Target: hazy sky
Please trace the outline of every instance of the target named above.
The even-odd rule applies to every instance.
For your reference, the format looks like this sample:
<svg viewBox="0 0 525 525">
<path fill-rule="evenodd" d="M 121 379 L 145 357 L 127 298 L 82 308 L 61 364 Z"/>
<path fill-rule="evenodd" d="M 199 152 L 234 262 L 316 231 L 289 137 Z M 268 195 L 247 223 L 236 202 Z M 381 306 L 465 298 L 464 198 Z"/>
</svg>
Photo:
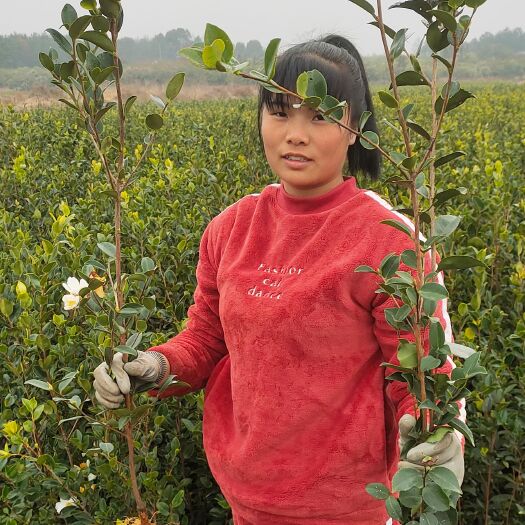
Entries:
<svg viewBox="0 0 525 525">
<path fill-rule="evenodd" d="M 121 35 L 135 37 L 152 36 L 179 27 L 187 28 L 193 35 L 203 35 L 205 24 L 210 22 L 223 28 L 235 42 L 257 39 L 265 46 L 271 38 L 280 37 L 284 46 L 329 32 L 338 32 L 350 38 L 364 54 L 380 53 L 381 49 L 376 29 L 367 25 L 370 20 L 369 15 L 347 0 L 303 0 L 297 1 L 275 0 L 252 1 L 248 0 L 199 0 L 181 2 L 176 0 L 122 0 L 125 11 L 125 19 Z M 56 28 L 61 24 L 60 12 L 65 0 L 0 0 L 1 9 L 0 24 L 0 34 L 43 32 L 48 27 Z M 474 38 L 486 32 L 495 32 L 507 28 L 525 27 L 525 0 L 488 0 L 477 12 L 469 38 Z M 417 35 L 422 33 L 422 26 L 417 16 L 404 9 L 386 10 L 385 21 L 396 30 L 407 26 L 413 36 L 411 48 L 415 46 Z M 71 4 L 81 12 L 80 0 L 69 0 Z M 383 6 L 393 5 L 394 0 L 383 0 Z"/>
</svg>

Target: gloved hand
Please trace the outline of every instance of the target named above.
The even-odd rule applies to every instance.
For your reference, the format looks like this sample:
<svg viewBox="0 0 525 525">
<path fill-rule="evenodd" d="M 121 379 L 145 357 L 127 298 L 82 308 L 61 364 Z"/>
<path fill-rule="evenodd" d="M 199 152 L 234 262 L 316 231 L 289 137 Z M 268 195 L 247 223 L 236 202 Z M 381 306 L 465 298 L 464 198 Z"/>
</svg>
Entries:
<svg viewBox="0 0 525 525">
<path fill-rule="evenodd" d="M 153 382 L 158 386 L 164 382 L 168 376 L 170 369 L 168 359 L 162 354 L 154 351 L 148 352 L 138 351 L 137 357 L 131 362 L 123 363 L 123 353 L 118 352 L 114 354 L 111 369 L 116 379 L 116 383 L 107 372 L 109 368 L 106 362 L 101 363 L 93 372 L 95 379 L 93 383 L 96 399 L 104 406 L 108 408 L 118 408 L 124 399 L 124 395 L 130 393 L 132 380 L 135 387 L 143 384 Z"/>
<path fill-rule="evenodd" d="M 432 465 L 444 467 L 452 471 L 458 480 L 460 487 L 464 477 L 464 460 L 461 442 L 454 431 L 448 433 L 438 443 L 422 443 L 412 448 L 407 452 L 406 461 L 400 461 L 398 468 L 404 468 L 408 467 L 423 470 L 425 465 L 422 461 L 427 455 L 433 458 Z M 400 452 L 409 438 L 409 434 L 416 423 L 416 419 L 411 414 L 405 414 L 399 421 L 399 447 Z"/>
</svg>

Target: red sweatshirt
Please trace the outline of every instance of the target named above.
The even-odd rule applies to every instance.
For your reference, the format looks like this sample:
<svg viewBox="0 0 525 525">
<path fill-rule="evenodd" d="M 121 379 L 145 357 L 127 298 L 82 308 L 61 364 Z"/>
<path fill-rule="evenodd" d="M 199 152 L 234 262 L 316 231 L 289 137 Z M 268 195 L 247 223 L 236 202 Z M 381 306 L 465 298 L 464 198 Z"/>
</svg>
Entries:
<svg viewBox="0 0 525 525">
<path fill-rule="evenodd" d="M 374 274 L 353 272 L 358 265 L 377 267 L 386 254 L 414 247 L 409 237 L 379 221 L 403 217 L 373 192 L 358 188 L 354 177 L 350 177 L 322 196 L 300 198 L 287 194 L 280 184 L 270 184 L 259 194 L 247 195 L 213 218 L 202 235 L 197 273 L 197 286 L 185 329 L 164 344 L 148 349 L 164 353 L 176 378 L 191 384 L 191 388 L 171 387 L 158 396 L 181 395 L 205 387 L 203 441 L 209 467 L 232 509 L 235 525 L 385 525 L 388 519 L 383 502 L 374 499 L 364 491 L 369 482 L 389 483 L 398 461 L 397 420 L 415 407 L 404 383 L 385 381 L 385 369 L 379 365 L 386 361 L 398 363 L 396 356 L 399 337 L 414 340 L 409 334 L 396 332 L 384 319 L 384 309 L 394 305 L 387 295 L 375 293 L 379 281 Z M 453 338 L 445 301 L 440 302 L 435 315 L 440 318 L 449 342 Z M 449 373 L 454 365 L 451 359 L 442 370 Z M 423 337 L 428 350 L 428 332 Z M 431 258 L 425 258 L 428 272 Z"/>
</svg>

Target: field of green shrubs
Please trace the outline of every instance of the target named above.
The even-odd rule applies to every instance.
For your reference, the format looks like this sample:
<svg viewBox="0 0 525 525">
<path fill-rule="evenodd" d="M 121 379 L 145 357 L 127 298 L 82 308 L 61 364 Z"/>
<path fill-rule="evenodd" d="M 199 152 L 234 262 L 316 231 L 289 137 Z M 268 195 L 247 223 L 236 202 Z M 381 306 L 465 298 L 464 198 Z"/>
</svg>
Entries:
<svg viewBox="0 0 525 525">
<path fill-rule="evenodd" d="M 0 525 L 121 523 L 135 512 L 126 465 L 126 442 L 95 422 L 100 407 L 93 402 L 92 371 L 102 361 L 106 334 L 93 330 L 95 316 L 62 309 L 63 283 L 93 261 L 105 260 L 96 243 L 112 242 L 112 201 L 86 133 L 78 127 L 71 113 L 61 108 L 26 111 L 0 107 Z M 467 155 L 438 170 L 439 185 L 443 190 L 449 182 L 465 187 L 468 193 L 451 201 L 449 212 L 463 216 L 461 224 L 445 245 L 445 251 L 476 257 L 488 264 L 488 271 L 478 267 L 445 275 L 450 296 L 449 307 L 456 341 L 481 351 L 488 375 L 474 383 L 476 395 L 467 407 L 467 419 L 476 439 L 476 448 L 466 446 L 466 468 L 460 523 L 464 525 L 515 525 L 525 522 L 525 122 L 525 86 L 502 85 L 471 87 L 478 99 L 469 101 L 446 121 L 443 154 L 462 149 Z M 165 341 L 182 329 L 194 289 L 199 240 L 207 223 L 230 203 L 275 181 L 258 144 L 255 100 L 177 103 L 172 107 L 135 185 L 124 195 L 123 230 L 123 272 L 146 275 L 149 291 L 134 329 L 142 334 L 139 350 Z M 231 523 L 231 512 L 209 472 L 202 447 L 201 425 L 203 392 L 157 402 L 144 395 L 134 416 L 138 478 L 147 507 L 158 511 L 157 524 L 220 525 Z M 136 106 L 130 130 L 131 156 L 141 156 L 146 106 Z M 383 195 L 396 207 L 405 208 L 410 200 L 396 187 L 358 179 L 359 184 Z M 82 503 L 82 507 L 67 507 L 58 514 L 56 504 L 74 494 Z M 140 279 L 128 282 L 128 293 L 140 297 Z M 148 274 L 140 264 L 145 257 L 153 260 L 157 268 Z M 108 424 L 119 428 L 117 416 L 104 416 Z M 393 131 L 383 125 L 383 139 L 388 142 Z M 24 453 L 14 453 L 25 443 Z"/>
</svg>

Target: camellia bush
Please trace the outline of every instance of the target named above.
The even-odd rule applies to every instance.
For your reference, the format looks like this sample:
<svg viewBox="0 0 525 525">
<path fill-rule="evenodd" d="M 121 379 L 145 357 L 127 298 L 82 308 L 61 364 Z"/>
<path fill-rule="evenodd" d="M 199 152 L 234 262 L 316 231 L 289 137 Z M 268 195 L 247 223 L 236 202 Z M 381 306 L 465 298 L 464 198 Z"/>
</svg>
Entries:
<svg viewBox="0 0 525 525">
<path fill-rule="evenodd" d="M 70 61 L 60 65 L 52 50 L 39 57 L 62 93 L 66 110 L 19 112 L 1 107 L 0 172 L 6 201 L 0 216 L 0 346 L 2 409 L 0 416 L 0 524 L 43 523 L 173 523 L 218 525 L 231 522 L 231 513 L 206 466 L 201 433 L 202 392 L 158 402 L 137 391 L 121 410 L 104 411 L 95 401 L 91 373 L 102 360 L 119 351 L 132 358 L 136 350 L 159 344 L 182 329 L 195 285 L 194 273 L 200 236 L 210 219 L 244 194 L 257 191 L 272 180 L 257 144 L 253 103 L 171 104 L 182 84 L 182 74 L 175 75 L 163 97 L 143 108 L 117 99 L 116 105 L 106 101 L 105 90 L 124 74 L 118 58 L 118 32 L 123 16 L 118 2 L 82 2 L 85 15 L 66 4 L 61 16 L 67 35 L 49 30 L 59 47 L 71 45 Z M 418 254 L 440 242 L 442 270 L 446 261 L 460 263 L 464 271 L 448 274 L 448 290 L 431 289 L 451 297 L 453 329 L 462 345 L 446 345 L 436 325 L 430 356 L 421 356 L 417 344 L 400 346 L 399 380 L 407 380 L 422 411 L 434 416 L 421 419 L 414 440 L 434 439 L 458 418 L 454 397 L 468 395 L 463 386 L 485 366 L 490 374 L 474 377 L 468 419 L 477 447 L 465 447 L 467 470 L 457 520 L 461 523 L 518 523 L 523 511 L 524 390 L 522 356 L 525 337 L 523 247 L 525 236 L 525 203 L 518 175 L 525 165 L 525 137 L 519 127 L 520 88 L 494 89 L 453 113 L 443 98 L 441 131 L 424 163 L 420 164 L 432 143 L 438 91 L 432 74 L 422 86 L 379 92 L 385 124 L 381 142 L 361 129 L 355 130 L 369 147 L 380 147 L 394 162 L 384 164 L 389 184 L 380 188 L 398 209 L 417 218 L 426 234 L 440 223 L 433 210 L 449 210 L 445 217 L 462 216 L 462 221 L 442 219 L 451 231 L 426 235 L 433 242 L 415 244 L 413 253 L 395 254 L 373 271 L 382 277 L 384 290 L 410 306 L 411 287 L 421 310 L 419 321 L 433 324 L 428 297 L 420 290 L 437 276 L 418 278 Z M 413 474 L 393 480 L 408 488 L 370 486 L 370 492 L 385 499 L 390 512 L 402 522 L 455 523 L 458 491 L 451 477 L 429 467 L 423 479 Z M 232 56 L 224 62 L 228 39 L 223 30 L 209 24 L 203 45 L 188 52 L 201 66 L 247 76 L 279 91 L 271 82 L 278 40 L 268 46 L 264 73 L 249 71 Z M 345 102 L 327 99 L 320 75 L 305 72 L 294 95 L 299 103 L 317 104 L 328 118 L 337 118 Z M 451 351 L 465 355 L 467 345 L 482 351 L 467 358 L 443 393 L 435 391 L 430 357 L 440 360 Z M 399 111 L 406 120 L 415 163 L 408 161 Z M 381 28 L 381 7 L 360 1 Z M 461 20 L 463 6 L 433 6 Z M 412 271 L 402 283 L 396 265 L 408 261 Z M 414 319 L 415 304 L 403 319 L 391 319 L 399 325 Z M 428 32 L 438 16 L 425 11 Z M 506 118 L 509 104 L 517 109 L 515 119 Z M 439 184 L 431 181 L 432 165 L 439 172 Z M 424 376 L 426 401 L 421 399 L 421 371 Z M 449 77 L 449 90 L 461 89 Z M 451 31 L 438 22 L 439 33 Z M 413 185 L 419 202 L 414 208 Z"/>
</svg>

